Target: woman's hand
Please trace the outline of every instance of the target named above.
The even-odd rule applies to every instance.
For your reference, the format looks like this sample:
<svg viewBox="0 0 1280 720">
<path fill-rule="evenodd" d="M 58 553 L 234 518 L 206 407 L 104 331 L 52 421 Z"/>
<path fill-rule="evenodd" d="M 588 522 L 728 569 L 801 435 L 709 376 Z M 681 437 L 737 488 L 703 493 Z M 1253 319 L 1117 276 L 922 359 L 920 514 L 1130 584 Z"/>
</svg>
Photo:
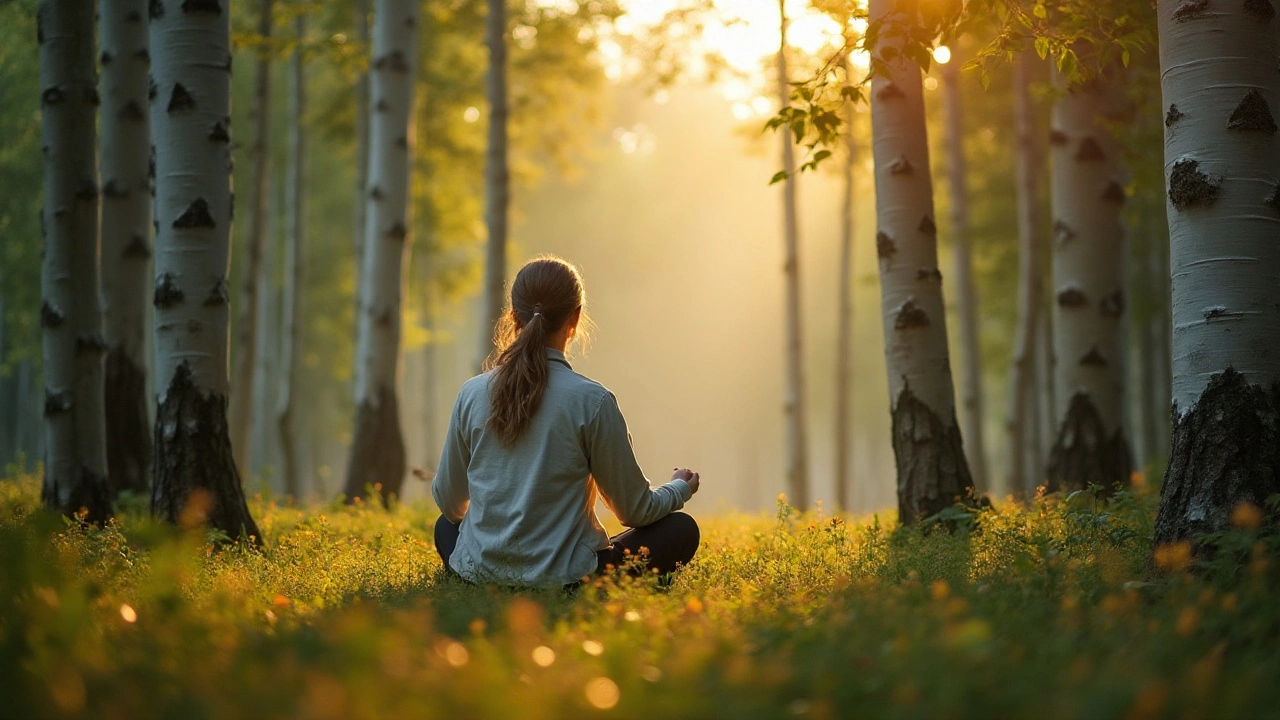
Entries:
<svg viewBox="0 0 1280 720">
<path fill-rule="evenodd" d="M 680 479 L 685 481 L 689 486 L 693 494 L 696 494 L 699 488 L 699 473 L 686 468 L 675 468 L 672 479 Z"/>
</svg>

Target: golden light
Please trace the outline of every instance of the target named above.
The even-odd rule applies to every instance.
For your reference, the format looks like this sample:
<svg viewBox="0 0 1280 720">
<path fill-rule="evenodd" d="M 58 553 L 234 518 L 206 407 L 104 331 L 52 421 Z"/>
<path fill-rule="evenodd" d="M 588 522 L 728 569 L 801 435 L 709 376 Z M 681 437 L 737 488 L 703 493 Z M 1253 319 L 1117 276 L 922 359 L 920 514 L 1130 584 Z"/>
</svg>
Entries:
<svg viewBox="0 0 1280 720">
<path fill-rule="evenodd" d="M 461 667 L 467 664 L 469 660 L 469 654 L 466 648 L 462 644 L 455 641 L 448 644 L 445 650 L 445 659 L 452 667 Z"/>
<path fill-rule="evenodd" d="M 604 651 L 604 647 L 600 642 L 593 640 L 585 640 L 582 645 L 583 650 L 588 654 L 594 656 L 600 656 Z"/>
<path fill-rule="evenodd" d="M 474 106 L 466 108 L 463 114 L 464 120 L 468 123 L 474 123 L 478 121 L 480 117 L 480 110 Z"/>
<path fill-rule="evenodd" d="M 937 79 L 932 77 L 926 77 L 923 82 L 924 89 L 929 90 L 935 90 L 939 84 Z"/>
<path fill-rule="evenodd" d="M 128 623 L 135 623 L 138 617 L 134 608 L 127 604 L 122 604 L 119 611 L 122 618 Z"/>
<path fill-rule="evenodd" d="M 629 622 L 635 622 L 640 621 L 641 617 L 640 613 L 634 610 L 628 610 L 624 615 L 624 619 Z"/>
<path fill-rule="evenodd" d="M 662 671 L 655 666 L 649 665 L 645 665 L 640 668 L 640 676 L 646 681 L 652 683 L 658 682 L 662 676 Z"/>
<path fill-rule="evenodd" d="M 951 59 L 952 53 L 948 46 L 942 45 L 933 49 L 933 57 L 936 62 L 941 65 L 947 64 Z"/>
<path fill-rule="evenodd" d="M 604 710 L 610 709 L 617 705 L 620 698 L 620 692 L 616 683 L 607 677 L 598 677 L 589 681 L 585 687 L 585 694 L 589 703 L 596 708 Z"/>
<path fill-rule="evenodd" d="M 534 663 L 540 667 L 548 667 L 554 663 L 556 659 L 556 653 L 550 647 L 544 646 L 537 646 L 532 652 L 532 658 Z"/>
</svg>

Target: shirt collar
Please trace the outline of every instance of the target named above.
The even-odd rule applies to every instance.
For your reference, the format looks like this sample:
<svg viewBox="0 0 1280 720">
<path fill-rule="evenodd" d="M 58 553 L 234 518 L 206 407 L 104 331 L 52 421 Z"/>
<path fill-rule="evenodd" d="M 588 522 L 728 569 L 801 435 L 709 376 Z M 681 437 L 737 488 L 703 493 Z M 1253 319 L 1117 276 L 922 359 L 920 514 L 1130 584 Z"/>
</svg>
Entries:
<svg viewBox="0 0 1280 720">
<path fill-rule="evenodd" d="M 573 370 L 564 353 L 554 348 L 546 347 L 546 356 L 549 361 L 559 362 L 571 370 Z"/>
</svg>

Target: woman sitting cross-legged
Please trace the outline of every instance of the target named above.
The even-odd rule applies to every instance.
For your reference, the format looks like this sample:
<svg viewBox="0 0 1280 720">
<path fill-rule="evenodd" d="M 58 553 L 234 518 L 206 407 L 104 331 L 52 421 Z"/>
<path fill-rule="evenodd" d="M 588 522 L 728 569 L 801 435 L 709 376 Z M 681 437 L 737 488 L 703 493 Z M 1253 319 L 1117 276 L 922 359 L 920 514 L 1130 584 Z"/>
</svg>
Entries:
<svg viewBox="0 0 1280 720">
<path fill-rule="evenodd" d="M 456 400 L 431 494 L 442 513 L 435 529 L 436 547 L 446 567 L 467 581 L 529 586 L 573 585 L 587 576 L 622 566 L 646 548 L 647 569 L 666 575 L 691 560 L 699 544 L 699 530 L 691 516 L 678 512 L 699 488 L 699 473 L 679 468 L 669 483 L 653 490 L 634 456 L 626 424 L 613 394 L 603 386 L 573 371 L 564 354 L 584 319 L 585 295 L 578 270 L 560 259 L 544 258 L 525 264 L 512 283 L 510 307 L 500 320 L 489 370 L 465 383 Z M 598 495 L 629 530 L 610 539 L 594 513 Z"/>
</svg>

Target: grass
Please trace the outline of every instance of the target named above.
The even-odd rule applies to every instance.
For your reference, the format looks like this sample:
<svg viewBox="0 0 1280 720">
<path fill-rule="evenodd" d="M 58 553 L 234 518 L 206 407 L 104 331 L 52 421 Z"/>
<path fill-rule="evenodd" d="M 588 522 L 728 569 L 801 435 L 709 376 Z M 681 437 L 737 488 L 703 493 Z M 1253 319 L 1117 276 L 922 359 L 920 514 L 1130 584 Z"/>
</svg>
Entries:
<svg viewBox="0 0 1280 720">
<path fill-rule="evenodd" d="M 855 523 L 780 506 L 777 515 L 703 518 L 703 548 L 669 589 L 651 580 L 599 581 L 574 595 L 464 586 L 443 575 L 429 536 L 436 512 L 426 506 L 289 508 L 259 497 L 251 505 L 266 540 L 262 552 L 214 548 L 202 532 L 155 526 L 138 499 L 121 503 L 119 520 L 102 529 L 83 528 L 38 511 L 36 477 L 0 482 L 0 718 L 586 718 L 973 717 L 1203 718 L 1254 717 L 1280 708 L 1279 530 L 1255 508 L 1238 511 L 1237 528 L 1212 539 L 1220 553 L 1194 574 L 1188 546 L 1162 548 L 1154 557 L 1164 572 L 1145 576 L 1155 498 L 1139 490 L 1104 503 L 1090 494 L 1046 498 L 955 518 L 957 532 L 902 529 L 872 517 Z"/>
</svg>

